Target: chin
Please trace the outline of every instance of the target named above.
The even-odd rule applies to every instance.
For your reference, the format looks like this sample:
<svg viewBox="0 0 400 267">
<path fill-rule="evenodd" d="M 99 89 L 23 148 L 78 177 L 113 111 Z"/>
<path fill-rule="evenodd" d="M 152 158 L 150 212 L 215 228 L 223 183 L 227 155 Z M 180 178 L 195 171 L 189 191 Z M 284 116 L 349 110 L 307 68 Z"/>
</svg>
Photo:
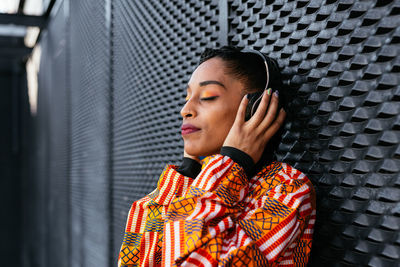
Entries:
<svg viewBox="0 0 400 267">
<path fill-rule="evenodd" d="M 210 156 L 216 154 L 218 154 L 221 148 L 222 147 L 212 148 L 214 147 L 209 147 L 205 148 L 204 146 L 200 146 L 196 145 L 197 146 L 186 145 L 185 143 L 185 151 L 190 155 L 198 157 L 203 156 Z"/>
</svg>

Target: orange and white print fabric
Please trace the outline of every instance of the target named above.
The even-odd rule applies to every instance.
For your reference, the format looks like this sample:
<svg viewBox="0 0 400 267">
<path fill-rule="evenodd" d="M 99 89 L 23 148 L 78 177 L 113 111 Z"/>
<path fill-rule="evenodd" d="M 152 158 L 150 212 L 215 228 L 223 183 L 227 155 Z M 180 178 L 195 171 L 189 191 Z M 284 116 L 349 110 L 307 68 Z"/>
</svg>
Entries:
<svg viewBox="0 0 400 267">
<path fill-rule="evenodd" d="M 304 174 L 285 163 L 274 162 L 264 168 L 249 180 L 242 167 L 227 156 L 216 155 L 205 159 L 200 174 L 194 179 L 179 174 L 176 170 L 176 166 L 168 165 L 161 176 L 156 190 L 147 196 L 133 204 L 129 214 L 125 235 L 119 257 L 119 266 L 295 266 L 306 266 L 311 248 L 313 228 L 315 220 L 315 194 L 311 182 Z"/>
</svg>

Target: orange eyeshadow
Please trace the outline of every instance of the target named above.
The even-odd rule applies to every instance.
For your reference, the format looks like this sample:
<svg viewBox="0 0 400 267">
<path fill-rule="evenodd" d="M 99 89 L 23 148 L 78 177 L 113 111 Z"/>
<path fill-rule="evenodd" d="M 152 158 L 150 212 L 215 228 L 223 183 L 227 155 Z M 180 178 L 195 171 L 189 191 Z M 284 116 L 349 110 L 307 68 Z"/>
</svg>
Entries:
<svg viewBox="0 0 400 267">
<path fill-rule="evenodd" d="M 211 97 L 218 96 L 218 94 L 208 91 L 204 91 L 201 95 L 201 98 L 206 98 Z"/>
</svg>

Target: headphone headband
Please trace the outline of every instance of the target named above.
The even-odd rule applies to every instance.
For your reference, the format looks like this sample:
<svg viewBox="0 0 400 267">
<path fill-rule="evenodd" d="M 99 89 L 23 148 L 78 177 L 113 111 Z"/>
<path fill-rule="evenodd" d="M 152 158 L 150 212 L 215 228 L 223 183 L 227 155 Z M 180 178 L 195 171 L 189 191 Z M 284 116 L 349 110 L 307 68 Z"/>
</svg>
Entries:
<svg viewBox="0 0 400 267">
<path fill-rule="evenodd" d="M 268 65 L 268 61 L 265 55 L 262 53 L 260 51 L 246 48 L 247 49 L 244 49 L 240 52 L 246 53 L 250 53 L 259 55 L 262 59 L 264 63 L 266 71 L 266 84 L 264 90 L 267 90 L 269 83 L 269 78 L 270 74 Z"/>
<path fill-rule="evenodd" d="M 269 85 L 269 78 L 270 74 L 269 70 L 267 57 L 259 51 L 250 49 L 245 49 L 240 52 L 246 53 L 250 53 L 260 55 L 264 63 L 266 71 L 266 84 L 264 89 L 264 93 L 266 91 Z M 261 100 L 262 96 L 262 93 L 256 100 L 251 108 L 251 113 L 250 111 L 251 117 L 255 112 L 256 108 Z"/>
</svg>

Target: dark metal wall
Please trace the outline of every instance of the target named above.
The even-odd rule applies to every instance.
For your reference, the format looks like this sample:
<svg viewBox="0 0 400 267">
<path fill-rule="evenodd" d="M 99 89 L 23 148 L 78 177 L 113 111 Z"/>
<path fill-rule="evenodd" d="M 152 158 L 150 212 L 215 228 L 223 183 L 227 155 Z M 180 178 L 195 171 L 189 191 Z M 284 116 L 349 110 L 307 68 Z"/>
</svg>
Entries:
<svg viewBox="0 0 400 267">
<path fill-rule="evenodd" d="M 54 10 L 49 27 L 41 41 L 42 53 L 38 113 L 33 126 L 36 131 L 36 144 L 31 154 L 33 174 L 29 181 L 34 191 L 24 199 L 25 213 L 32 216 L 32 222 L 24 221 L 27 238 L 24 253 L 29 256 L 23 266 L 114 266 L 123 234 L 126 217 L 131 203 L 148 193 L 155 187 L 158 176 L 166 163 L 178 163 L 182 156 L 183 146 L 179 133 L 180 118 L 179 111 L 184 99 L 184 88 L 204 48 L 227 44 L 258 49 L 277 59 L 283 71 L 287 88 L 295 95 L 278 158 L 309 174 L 318 192 L 318 212 L 312 259 L 313 266 L 398 266 L 400 259 L 400 149 L 400 89 L 399 84 L 400 1 L 303 0 L 293 1 L 178 1 L 133 1 L 91 0 L 85 1 L 63 0 Z M 34 230 L 33 234 L 27 228 L 30 222 Z M 36 241 L 44 246 L 34 247 Z"/>
<path fill-rule="evenodd" d="M 25 72 L 23 68 L 23 64 L 16 64 L 20 60 L 14 59 L 8 62 L 9 69 L 0 69 L 0 82 L 1 86 L 0 95 L 0 159 L 0 202 L 2 205 L 0 209 L 1 213 L 0 228 L 0 256 L 3 260 L 3 264 L 11 266 L 20 266 L 21 262 L 22 238 L 21 230 L 22 224 L 22 213 L 20 212 L 22 204 L 22 191 L 21 193 L 22 182 L 20 169 L 21 167 L 21 153 L 23 144 L 21 144 L 21 113 L 27 108 L 27 103 L 23 101 L 24 92 L 26 92 L 26 85 Z M 4 59 L 0 59 L 0 65 L 4 63 Z"/>
<path fill-rule="evenodd" d="M 69 266 L 70 229 L 69 214 L 70 207 L 69 172 L 70 139 L 69 115 L 70 105 L 69 100 L 67 74 L 67 39 L 68 17 L 64 14 L 65 6 L 61 4 L 53 16 L 47 32 L 43 33 L 40 48 L 43 52 L 41 55 L 37 109 L 37 113 L 33 120 L 31 125 L 27 125 L 25 131 L 28 132 L 25 140 L 30 151 L 24 155 L 29 161 L 24 163 L 28 170 L 24 175 L 24 203 L 23 207 L 24 215 L 24 226 L 22 231 L 24 236 L 24 249 L 23 266 Z"/>
</svg>

